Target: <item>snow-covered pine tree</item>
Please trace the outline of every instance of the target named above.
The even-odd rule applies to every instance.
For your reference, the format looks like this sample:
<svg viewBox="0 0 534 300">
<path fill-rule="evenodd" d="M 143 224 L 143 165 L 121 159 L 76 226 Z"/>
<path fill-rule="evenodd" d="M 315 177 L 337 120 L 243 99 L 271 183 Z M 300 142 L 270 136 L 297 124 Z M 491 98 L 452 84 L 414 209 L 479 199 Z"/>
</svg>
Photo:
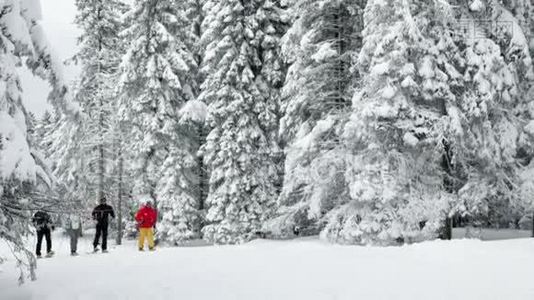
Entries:
<svg viewBox="0 0 534 300">
<path fill-rule="evenodd" d="M 526 153 L 524 155 L 527 159 L 524 164 L 529 160 L 531 161 L 526 167 L 521 174 L 522 181 L 521 188 L 521 198 L 523 203 L 522 207 L 526 208 L 525 216 L 521 219 L 526 220 L 534 220 L 534 200 L 531 193 L 534 191 L 534 166 L 534 153 Z M 529 42 L 530 56 L 534 61 L 534 3 L 527 0 L 524 1 L 516 0 L 522 4 L 516 5 L 521 9 L 513 14 L 519 16 L 518 20 L 521 20 L 520 16 L 524 16 L 524 20 L 522 28 Z M 534 122 L 530 121 L 526 128 L 529 133 L 534 133 Z M 524 97 L 534 99 L 534 89 L 531 88 Z M 534 106 L 530 105 L 529 113 L 531 117 L 534 116 Z M 531 221 L 532 231 L 532 237 L 534 237 L 534 221 Z"/>
<path fill-rule="evenodd" d="M 82 106 L 84 112 L 79 124 L 84 136 L 83 142 L 76 155 L 87 164 L 86 170 L 89 176 L 86 185 L 91 186 L 94 194 L 81 196 L 87 199 L 99 200 L 111 186 L 104 186 L 109 181 L 108 166 L 112 153 L 113 140 L 109 138 L 112 134 L 111 122 L 113 118 L 116 98 L 115 92 L 117 80 L 116 75 L 120 60 L 120 43 L 118 34 L 121 30 L 120 17 L 124 5 L 118 0 L 76 0 L 78 12 L 75 22 L 82 31 L 78 41 L 80 51 L 73 59 L 83 67 L 81 73 L 75 97 Z"/>
<path fill-rule="evenodd" d="M 340 132 L 350 106 L 351 92 L 358 75 L 352 65 L 351 58 L 360 51 L 361 46 L 362 16 L 366 1 L 322 1 L 296 0 L 289 8 L 290 17 L 295 20 L 283 39 L 283 54 L 291 65 L 283 88 L 282 113 L 280 136 L 285 146 L 285 172 L 283 188 L 279 201 L 279 216 L 265 226 L 276 235 L 291 235 L 296 226 L 303 233 L 317 233 L 320 228 L 320 220 L 327 212 L 347 198 L 344 177 L 344 151 L 339 138 Z"/>
<path fill-rule="evenodd" d="M 111 174 L 113 187 L 110 193 L 117 198 L 115 210 L 117 215 L 117 231 L 116 242 L 118 245 L 122 244 L 122 238 L 125 232 L 125 225 L 129 222 L 134 222 L 131 217 L 127 212 L 127 208 L 133 205 L 133 199 L 129 197 L 131 189 L 133 185 L 132 181 L 132 177 L 125 172 L 125 163 L 127 142 L 124 137 L 127 137 L 127 129 L 119 114 L 117 112 L 120 107 L 119 101 L 113 101 L 114 113 L 111 114 L 109 123 L 110 129 L 106 137 L 111 144 L 111 160 L 107 170 Z M 115 94 L 118 95 L 118 89 Z"/>
<path fill-rule="evenodd" d="M 195 154 L 198 148 L 196 127 L 187 122 L 179 123 L 180 110 L 186 102 L 195 98 L 195 82 L 197 65 L 191 48 L 194 39 L 189 20 L 186 15 L 187 3 L 175 0 L 137 0 L 127 15 L 124 36 L 129 45 L 121 65 L 121 89 L 119 113 L 129 132 L 125 139 L 128 160 L 132 162 L 128 167 L 134 177 L 134 195 L 148 194 L 155 199 L 162 219 L 158 228 L 158 237 L 171 243 L 179 243 L 185 239 L 198 236 L 198 179 L 195 172 L 197 165 Z"/>
<path fill-rule="evenodd" d="M 192 48 L 197 66 L 201 65 L 203 60 L 204 50 L 200 42 L 200 39 L 202 35 L 202 25 L 205 15 L 203 8 L 205 0 L 189 0 L 187 3 L 187 15 L 191 26 L 190 30 L 192 31 L 194 40 Z M 197 151 L 197 165 L 196 170 L 198 178 L 198 208 L 201 214 L 205 215 L 205 202 L 208 192 L 207 175 L 203 157 L 200 152 Z M 197 122 L 197 135 L 196 137 L 198 145 L 203 145 L 206 140 L 207 130 L 204 116 L 201 123 Z M 195 82 L 196 82 L 194 94 L 197 98 L 200 93 L 200 88 L 204 80 L 205 75 L 198 71 L 196 74 Z M 201 222 L 200 227 L 204 226 Z M 198 122 L 201 119 L 197 119 Z M 205 103 L 203 107 L 205 108 Z"/>
<path fill-rule="evenodd" d="M 158 227 L 158 235 L 161 239 L 173 244 L 181 244 L 185 241 L 199 237 L 203 219 L 201 203 L 202 199 L 199 188 L 200 178 L 200 172 L 196 153 L 201 146 L 198 134 L 198 128 L 203 126 L 206 112 L 205 104 L 196 100 L 189 100 L 180 111 L 180 119 L 176 129 L 178 138 L 169 147 L 169 151 L 162 167 L 162 174 L 156 189 L 159 200 L 159 211 L 163 215 Z"/>
<path fill-rule="evenodd" d="M 51 177 L 41 156 L 35 151 L 27 132 L 27 112 L 23 105 L 21 86 L 17 67 L 20 67 L 25 59 L 28 68 L 35 74 L 47 79 L 53 87 L 50 100 L 53 106 L 59 111 L 76 113 L 77 107 L 71 103 L 65 93 L 66 89 L 58 62 L 52 56 L 41 26 L 40 4 L 38 0 L 2 0 L 0 4 L 0 141 L 0 239 L 7 242 L 19 264 L 21 273 L 19 279 L 20 283 L 25 280 L 27 270 L 34 280 L 35 259 L 31 251 L 25 249 L 23 237 L 30 233 L 30 213 L 32 209 L 40 208 L 43 203 L 37 203 L 34 192 L 51 186 Z"/>
<path fill-rule="evenodd" d="M 497 32 L 499 36 L 504 37 L 504 41 L 500 42 L 502 52 L 506 53 L 505 58 L 509 66 L 517 67 L 516 71 L 520 87 L 520 98 L 526 100 L 515 110 L 526 125 L 521 135 L 516 160 L 523 168 L 518 171 L 520 183 L 518 200 L 511 203 L 504 214 L 498 214 L 508 218 L 493 218 L 498 222 L 507 222 L 515 224 L 518 219 L 527 215 L 534 216 L 534 200 L 530 194 L 532 190 L 534 179 L 530 176 L 534 170 L 534 147 L 532 147 L 534 135 L 534 92 L 533 82 L 531 65 L 534 58 L 534 2 L 527 0 L 504 1 L 501 5 L 506 9 L 497 10 L 496 18 L 507 21 L 505 27 L 501 26 Z M 518 193 L 517 187 L 514 193 Z"/>
<path fill-rule="evenodd" d="M 51 168 L 57 181 L 55 188 L 57 192 L 61 191 L 61 198 L 70 202 L 80 202 L 89 205 L 86 201 L 95 197 L 95 185 L 92 180 L 92 174 L 85 156 L 84 140 L 86 139 L 83 124 L 80 118 L 73 118 L 67 114 L 59 113 L 59 116 L 53 116 L 52 123 L 48 125 L 41 123 L 42 129 L 45 133 L 39 138 L 40 145 L 51 164 Z M 93 200 L 90 205 L 94 204 Z"/>
<path fill-rule="evenodd" d="M 446 27 L 450 19 L 450 7 L 441 2 L 415 2 L 404 0 L 368 1 L 364 15 L 363 47 L 357 62 L 363 79 L 362 87 L 355 92 L 350 120 L 345 126 L 343 139 L 349 152 L 345 177 L 349 188 L 350 201 L 334 209 L 328 216 L 328 222 L 322 233 L 323 237 L 335 242 L 363 244 L 394 244 L 400 242 L 410 242 L 435 237 L 447 213 L 451 195 L 443 189 L 443 172 L 440 165 L 444 152 L 443 131 L 448 122 L 445 109 L 446 103 L 452 100 L 453 85 L 460 75 L 447 61 L 457 59 L 453 42 Z"/>
<path fill-rule="evenodd" d="M 453 6 L 441 2 L 417 4 L 402 0 L 369 2 L 365 15 L 364 46 L 359 60 L 365 76 L 363 88 L 355 96 L 352 116 L 345 133 L 354 157 L 347 173 L 352 201 L 333 212 L 322 235 L 337 242 L 390 244 L 398 240 L 411 241 L 434 237 L 444 217 L 458 211 L 472 215 L 479 214 L 488 215 L 492 208 L 502 209 L 517 201 L 518 190 L 518 162 L 516 156 L 521 149 L 530 147 L 530 137 L 525 127 L 531 118 L 528 109 L 530 100 L 522 96 L 530 84 L 531 64 L 526 44 L 520 30 L 517 36 L 510 35 L 506 28 L 496 26 L 482 27 L 480 22 L 471 22 L 475 32 L 455 32 L 447 24 L 453 24 L 455 19 L 489 19 L 497 23 L 507 21 L 517 30 L 517 23 L 496 1 L 483 5 L 484 11 L 462 2 Z M 446 158 L 445 167 L 440 167 L 440 158 Z"/>
<path fill-rule="evenodd" d="M 533 133 L 528 126 L 533 118 L 532 85 L 533 81 L 532 58 L 529 48 L 528 35 L 524 30 L 531 26 L 521 26 L 520 20 L 524 20 L 528 5 L 521 1 L 505 1 L 512 11 L 498 1 L 476 1 L 479 5 L 456 3 L 463 16 L 475 20 L 490 20 L 485 23 L 473 22 L 476 35 L 464 37 L 459 46 L 466 61 L 459 68 L 463 76 L 461 86 L 456 92 L 456 102 L 450 104 L 457 116 L 458 129 L 456 134 L 449 137 L 454 158 L 454 164 L 460 175 L 459 200 L 456 204 L 456 210 L 461 214 L 481 219 L 490 225 L 505 226 L 514 218 L 518 207 L 521 164 L 527 165 L 532 156 Z"/>
<path fill-rule="evenodd" d="M 272 213 L 277 195 L 275 184 L 277 180 L 277 171 L 274 159 L 279 152 L 276 138 L 277 124 L 277 97 L 273 95 L 273 80 L 279 71 L 272 67 L 271 61 L 274 57 L 280 33 L 273 22 L 278 19 L 278 2 L 261 0 L 249 1 L 230 0 L 226 1 L 207 0 L 204 6 L 205 14 L 201 44 L 206 47 L 202 71 L 207 74 L 202 86 L 200 99 L 208 105 L 208 126 L 212 128 L 202 149 L 209 177 L 209 194 L 206 201 L 208 207 L 207 220 L 208 225 L 203 228 L 204 238 L 210 242 L 223 244 L 243 242 L 251 238 L 253 234 Z"/>
</svg>

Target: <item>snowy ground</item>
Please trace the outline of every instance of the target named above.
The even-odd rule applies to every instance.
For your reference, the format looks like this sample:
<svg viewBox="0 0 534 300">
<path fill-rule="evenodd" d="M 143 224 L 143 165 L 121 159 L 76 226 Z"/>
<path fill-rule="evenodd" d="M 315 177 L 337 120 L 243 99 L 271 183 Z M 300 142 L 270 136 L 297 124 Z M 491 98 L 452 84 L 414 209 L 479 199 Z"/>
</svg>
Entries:
<svg viewBox="0 0 534 300">
<path fill-rule="evenodd" d="M 0 299 L 12 300 L 23 299 L 191 299 L 322 299 L 411 299 L 499 299 L 534 300 L 534 239 L 522 239 L 495 241 L 461 240 L 430 242 L 400 247 L 385 248 L 342 246 L 326 244 L 314 239 L 303 239 L 291 241 L 270 241 L 260 240 L 239 246 L 160 248 L 155 252 L 137 252 L 132 240 L 119 247 L 113 245 L 110 254 L 87 254 L 91 247 L 89 237 L 81 241 L 81 257 L 69 257 L 67 240 L 56 237 L 55 249 L 58 254 L 53 258 L 39 260 L 37 281 L 18 286 L 14 266 L 8 263 L 1 266 L 0 279 Z"/>
</svg>

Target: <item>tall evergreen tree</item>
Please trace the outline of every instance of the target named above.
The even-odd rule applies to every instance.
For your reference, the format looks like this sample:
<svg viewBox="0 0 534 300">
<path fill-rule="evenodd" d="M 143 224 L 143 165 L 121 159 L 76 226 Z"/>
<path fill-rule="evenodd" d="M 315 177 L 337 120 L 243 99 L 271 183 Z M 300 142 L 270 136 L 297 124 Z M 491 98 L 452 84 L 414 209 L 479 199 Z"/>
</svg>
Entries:
<svg viewBox="0 0 534 300">
<path fill-rule="evenodd" d="M 192 48 L 197 66 L 201 66 L 204 54 L 204 50 L 200 42 L 200 39 L 202 35 L 202 23 L 205 17 L 205 12 L 203 6 L 206 0 L 190 0 L 186 2 L 187 8 L 186 12 L 191 26 L 190 28 L 194 40 Z M 197 163 L 198 187 L 198 208 L 201 214 L 204 214 L 205 202 L 208 192 L 207 176 L 203 156 L 197 152 Z M 199 145 L 203 145 L 206 140 L 207 131 L 204 117 L 202 122 L 197 124 L 197 131 L 196 138 Z M 196 72 L 195 85 L 196 89 L 194 93 L 197 98 L 200 93 L 200 88 L 204 80 L 205 75 L 200 72 Z"/>
<path fill-rule="evenodd" d="M 259 0 L 245 2 L 234 0 L 227 1 L 207 1 L 204 7 L 206 14 L 203 24 L 202 45 L 206 48 L 202 71 L 207 76 L 202 86 L 200 99 L 208 105 L 208 125 L 211 129 L 202 150 L 209 177 L 209 194 L 206 202 L 208 206 L 207 223 L 203 230 L 204 238 L 213 243 L 238 243 L 250 239 L 252 235 L 271 214 L 275 206 L 277 171 L 273 155 L 279 151 L 276 138 L 277 120 L 277 97 L 273 95 L 273 79 L 282 76 L 274 63 L 279 36 L 278 27 L 274 22 L 279 19 L 278 2 Z"/>
<path fill-rule="evenodd" d="M 84 203 L 84 209 L 88 209 L 88 206 L 95 202 L 87 203 L 88 199 L 94 199 L 95 193 L 93 180 L 94 176 L 90 169 L 90 165 L 86 159 L 85 154 L 84 140 L 87 138 L 80 118 L 74 118 L 66 114 L 61 113 L 53 118 L 52 122 L 48 125 L 41 123 L 43 134 L 39 139 L 40 145 L 51 164 L 51 169 L 57 182 L 54 188 L 56 192 L 61 192 L 61 198 L 67 201 L 72 202 Z"/>
<path fill-rule="evenodd" d="M 310 234 L 317 233 L 320 221 L 327 212 L 346 199 L 346 187 L 344 183 L 344 150 L 340 142 L 340 130 L 349 110 L 352 89 L 359 76 L 352 66 L 351 58 L 361 49 L 362 14 L 366 1 L 319 1 L 299 0 L 293 2 L 288 11 L 294 22 L 283 38 L 283 55 L 291 65 L 283 88 L 282 113 L 280 136 L 285 146 L 285 168 L 283 189 L 279 201 L 279 216 L 268 226 L 271 231 L 284 235 L 293 233 L 295 227 Z"/>
<path fill-rule="evenodd" d="M 529 101 L 521 97 L 525 82 L 530 79 L 531 67 L 524 43 L 515 44 L 499 27 L 483 28 L 473 21 L 474 31 L 460 32 L 448 26 L 467 15 L 483 13 L 464 3 L 459 12 L 446 2 L 416 3 L 400 1 L 369 1 L 365 13 L 364 46 L 358 61 L 365 81 L 353 100 L 353 113 L 345 128 L 346 142 L 353 155 L 346 177 L 352 201 L 334 210 L 323 233 L 325 237 L 338 242 L 388 244 L 400 241 L 413 241 L 435 237 L 444 218 L 457 211 L 473 215 L 505 203 L 512 203 L 518 194 L 517 155 L 520 149 L 530 143 L 528 134 L 523 129 L 529 117 L 524 109 Z M 507 14 L 494 2 L 490 12 L 496 21 Z"/>
<path fill-rule="evenodd" d="M 128 167 L 134 177 L 134 195 L 149 194 L 156 199 L 162 220 L 158 234 L 160 238 L 172 243 L 179 243 L 184 239 L 190 238 L 198 235 L 198 216 L 196 212 L 198 204 L 198 177 L 195 172 L 197 165 L 195 154 L 198 148 L 198 141 L 194 137 L 196 133 L 195 126 L 187 122 L 180 123 L 180 110 L 186 102 L 195 98 L 196 64 L 192 46 L 194 39 L 187 13 L 187 2 L 172 0 L 137 0 L 127 15 L 124 36 L 129 45 L 121 65 L 121 90 L 119 111 L 122 121 L 130 130 L 126 139 L 127 158 L 134 163 Z"/>
<path fill-rule="evenodd" d="M 77 154 L 79 159 L 83 159 L 89 176 L 87 184 L 95 194 L 83 195 L 86 199 L 100 199 L 110 187 L 105 186 L 109 178 L 108 169 L 112 152 L 112 142 L 109 137 L 112 133 L 111 123 L 113 110 L 115 106 L 115 88 L 117 80 L 116 76 L 120 58 L 120 43 L 118 34 L 121 29 L 120 18 L 124 4 L 116 0 L 107 1 L 101 0 L 76 0 L 78 14 L 76 18 L 76 24 L 83 30 L 78 42 L 81 51 L 73 58 L 83 67 L 76 91 L 76 98 L 81 105 L 84 113 L 78 125 L 84 136 L 83 143 Z"/>
<path fill-rule="evenodd" d="M 402 241 L 408 242 L 435 237 L 445 217 L 451 197 L 443 188 L 443 172 L 440 165 L 444 150 L 442 131 L 447 122 L 442 122 L 445 118 L 444 103 L 452 98 L 452 89 L 446 82 L 454 83 L 460 75 L 448 62 L 446 58 L 454 60 L 454 44 L 445 28 L 447 14 L 439 15 L 440 3 L 414 3 L 404 0 L 368 1 L 364 15 L 363 47 L 357 62 L 363 78 L 362 87 L 356 91 L 353 101 L 352 113 L 344 131 L 344 141 L 348 150 L 347 169 L 345 176 L 349 190 L 350 201 L 338 207 L 331 212 L 322 236 L 335 242 L 365 244 L 390 244 Z"/>
<path fill-rule="evenodd" d="M 459 173 L 461 182 L 456 210 L 464 215 L 481 218 L 497 226 L 510 221 L 512 215 L 517 212 L 519 200 L 520 166 L 528 164 L 528 160 L 532 155 L 532 133 L 528 126 L 534 116 L 532 109 L 532 85 L 534 77 L 528 39 L 525 29 L 531 26 L 521 26 L 524 21 L 528 19 L 528 5 L 523 1 L 506 1 L 502 4 L 497 1 L 481 1 L 479 6 L 459 3 L 460 12 L 474 19 L 483 19 L 490 20 L 493 26 L 482 26 L 474 22 L 476 36 L 464 38 L 460 44 L 465 60 L 460 70 L 463 75 L 461 87 L 457 92 L 456 102 L 450 104 L 457 113 L 459 132 L 450 137 L 455 166 Z"/>
</svg>

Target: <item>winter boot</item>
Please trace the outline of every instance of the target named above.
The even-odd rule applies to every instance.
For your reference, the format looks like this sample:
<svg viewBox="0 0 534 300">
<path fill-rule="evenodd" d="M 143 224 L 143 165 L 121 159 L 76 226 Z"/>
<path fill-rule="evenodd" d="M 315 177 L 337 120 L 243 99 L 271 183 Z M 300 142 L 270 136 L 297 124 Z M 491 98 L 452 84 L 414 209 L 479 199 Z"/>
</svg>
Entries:
<svg viewBox="0 0 534 300">
<path fill-rule="evenodd" d="M 46 257 L 52 257 L 55 253 L 55 252 L 51 250 L 52 251 L 47 252 Z"/>
<path fill-rule="evenodd" d="M 74 251 L 72 251 L 71 254 L 71 256 L 78 256 L 78 253 Z"/>
<path fill-rule="evenodd" d="M 93 253 L 94 252 L 95 253 L 99 251 L 99 248 L 98 247 L 94 247 Z"/>
</svg>

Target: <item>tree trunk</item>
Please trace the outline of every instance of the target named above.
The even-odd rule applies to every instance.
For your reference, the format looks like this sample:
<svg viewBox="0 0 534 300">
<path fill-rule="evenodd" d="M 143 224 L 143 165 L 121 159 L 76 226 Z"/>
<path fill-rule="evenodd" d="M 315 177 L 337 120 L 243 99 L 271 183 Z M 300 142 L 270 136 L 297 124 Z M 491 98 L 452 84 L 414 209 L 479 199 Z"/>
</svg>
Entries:
<svg viewBox="0 0 534 300">
<path fill-rule="evenodd" d="M 198 202 L 198 209 L 202 211 L 205 207 L 205 198 L 207 194 L 205 190 L 207 186 L 206 182 L 205 182 L 207 177 L 205 167 L 202 156 L 198 156 L 197 161 L 199 170 L 198 177 L 199 190 L 198 197 L 199 197 Z M 203 128 L 203 124 L 198 125 L 198 137 L 199 147 L 203 145 L 205 141 L 205 138 Z"/>
<path fill-rule="evenodd" d="M 122 150 L 123 149 L 119 148 L 119 153 L 118 180 L 118 204 L 117 211 L 118 227 L 118 231 L 116 241 L 117 246 L 122 244 L 123 229 L 122 222 L 122 199 L 123 195 L 122 191 L 123 187 L 123 165 Z"/>
<path fill-rule="evenodd" d="M 97 201 L 99 202 L 104 196 L 104 157 L 104 119 L 103 112 L 104 102 L 101 95 L 97 97 L 99 101 L 98 116 L 98 133 L 100 136 L 98 147 L 98 174 Z M 96 81 L 102 70 L 100 59 L 101 59 L 100 54 L 102 50 L 102 37 L 100 34 L 98 41 L 98 54 L 96 58 L 98 60 L 96 76 Z M 97 12 L 97 20 L 100 21 L 102 20 L 102 8 L 103 7 L 99 6 Z"/>
<path fill-rule="evenodd" d="M 447 217 L 445 220 L 445 224 L 443 236 L 443 239 L 447 240 L 451 240 L 452 238 L 452 218 Z"/>
<path fill-rule="evenodd" d="M 103 134 L 103 121 L 104 123 L 103 118 L 102 112 L 100 112 L 100 123 L 99 121 L 101 139 L 99 144 L 98 147 L 98 193 L 97 191 L 98 197 L 98 201 L 104 197 L 104 175 L 105 171 L 104 160 L 104 155 Z"/>
<path fill-rule="evenodd" d="M 441 160 L 441 166 L 443 170 L 445 175 L 443 179 L 443 183 L 446 191 L 449 193 L 458 195 L 458 188 L 455 180 L 456 180 L 453 163 L 453 155 L 454 155 L 449 142 L 445 138 L 441 141 L 443 148 L 443 152 Z M 445 219 L 445 223 L 439 238 L 446 240 L 452 240 L 452 225 L 453 220 L 450 216 L 449 210 Z M 441 112 L 443 116 L 448 115 L 446 107 L 445 100 L 442 99 L 440 103 Z"/>
<path fill-rule="evenodd" d="M 532 217 L 532 237 L 534 237 L 534 212 L 533 210 Z"/>
</svg>

